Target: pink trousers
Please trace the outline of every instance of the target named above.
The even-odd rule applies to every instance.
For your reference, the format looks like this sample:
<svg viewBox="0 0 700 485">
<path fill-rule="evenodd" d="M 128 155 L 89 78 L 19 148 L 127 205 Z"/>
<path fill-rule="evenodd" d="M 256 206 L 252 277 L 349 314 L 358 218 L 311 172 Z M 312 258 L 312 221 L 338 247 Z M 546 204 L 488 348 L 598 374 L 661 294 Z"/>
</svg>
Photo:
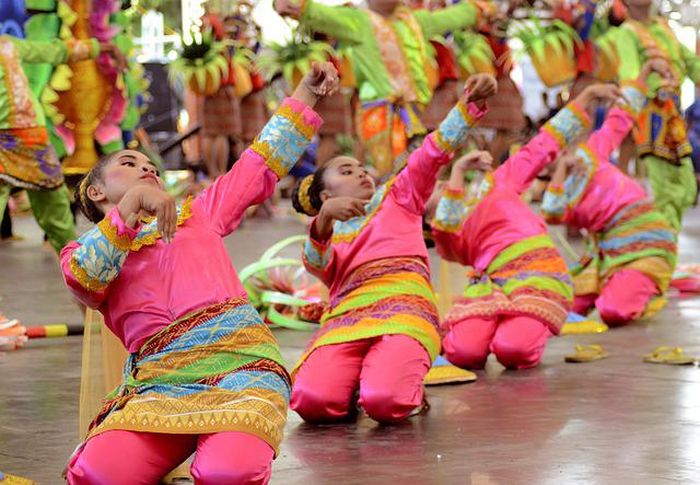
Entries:
<svg viewBox="0 0 700 485">
<path fill-rule="evenodd" d="M 531 317 L 515 316 L 516 317 L 486 318 L 469 318 L 454 324 L 443 339 L 443 351 L 446 358 L 453 364 L 459 367 L 469 369 L 482 369 L 486 362 L 488 355 L 492 352 L 503 366 L 510 369 L 525 369 L 539 365 L 547 340 L 552 334 L 547 326 L 540 321 Z"/>
<path fill-rule="evenodd" d="M 70 485 L 156 485 L 169 472 L 196 452 L 191 472 L 197 485 L 213 484 L 264 484 L 269 481 L 274 451 L 265 441 L 253 435 L 241 432 L 225 432 L 203 435 L 164 434 L 116 430 L 110 430 L 91 438 L 82 450 L 73 457 L 68 467 L 67 480 Z"/>
<path fill-rule="evenodd" d="M 602 320 L 609 326 L 620 326 L 625 325 L 638 318 L 643 314 L 647 305 L 652 298 L 660 293 L 656 283 L 642 272 L 632 269 L 623 269 L 612 274 L 603 287 L 600 295 L 594 294 L 575 296 L 573 307 L 574 312 L 584 315 L 595 305 L 599 312 Z"/>
<path fill-rule="evenodd" d="M 372 419 L 382 423 L 394 423 L 405 418 L 423 402 L 423 380 L 431 365 L 429 354 L 417 340 L 404 335 L 385 335 L 377 338 L 324 346 L 313 351 L 297 372 L 293 384 L 290 406 L 306 421 L 314 423 L 326 423 L 342 421 L 352 417 L 355 411 L 354 400 L 359 387 L 359 404 Z"/>
</svg>

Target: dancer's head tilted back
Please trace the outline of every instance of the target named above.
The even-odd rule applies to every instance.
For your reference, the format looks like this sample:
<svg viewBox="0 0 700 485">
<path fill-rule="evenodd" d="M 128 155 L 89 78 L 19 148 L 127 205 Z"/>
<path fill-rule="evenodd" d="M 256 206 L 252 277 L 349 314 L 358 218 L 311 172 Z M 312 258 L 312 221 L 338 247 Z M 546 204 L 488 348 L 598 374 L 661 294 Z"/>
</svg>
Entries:
<svg viewBox="0 0 700 485">
<path fill-rule="evenodd" d="M 293 193 L 293 205 L 298 212 L 313 216 L 317 214 L 323 204 L 326 200 L 338 197 L 351 197 L 363 200 L 370 200 L 375 191 L 375 183 L 362 163 L 356 159 L 346 156 L 340 156 L 332 159 L 325 165 L 313 174 L 308 176 L 297 185 Z"/>
<path fill-rule="evenodd" d="M 127 192 L 134 187 L 140 185 L 152 187 L 159 190 L 164 190 L 164 185 L 156 167 L 146 155 L 134 150 L 122 150 L 101 158 L 97 163 L 80 182 L 77 197 L 81 211 L 92 222 L 96 223 L 103 219 L 106 212 L 119 203 Z"/>
</svg>

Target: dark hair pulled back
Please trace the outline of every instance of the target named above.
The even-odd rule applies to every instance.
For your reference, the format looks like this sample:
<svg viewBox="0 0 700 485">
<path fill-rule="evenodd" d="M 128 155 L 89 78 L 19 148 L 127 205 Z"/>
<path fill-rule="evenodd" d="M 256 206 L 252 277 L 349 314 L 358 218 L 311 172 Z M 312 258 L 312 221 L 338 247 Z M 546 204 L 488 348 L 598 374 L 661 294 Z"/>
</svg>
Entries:
<svg viewBox="0 0 700 485">
<path fill-rule="evenodd" d="M 292 194 L 292 203 L 294 208 L 297 212 L 311 216 L 315 216 L 320 210 L 322 206 L 321 193 L 325 188 L 323 180 L 325 166 L 317 169 L 315 173 L 299 181 L 294 188 Z"/>
</svg>

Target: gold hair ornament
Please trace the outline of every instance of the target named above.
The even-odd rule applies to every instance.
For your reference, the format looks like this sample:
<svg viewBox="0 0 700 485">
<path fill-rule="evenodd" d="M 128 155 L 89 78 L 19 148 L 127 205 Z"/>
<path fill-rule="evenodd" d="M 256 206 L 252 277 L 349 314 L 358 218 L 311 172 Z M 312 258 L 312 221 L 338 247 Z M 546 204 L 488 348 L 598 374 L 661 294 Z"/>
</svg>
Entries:
<svg viewBox="0 0 700 485">
<path fill-rule="evenodd" d="M 318 214 L 318 210 L 314 208 L 311 202 L 309 194 L 309 190 L 313 180 L 314 175 L 308 175 L 301 181 L 298 193 L 298 198 L 301 205 L 307 215 L 314 216 Z"/>
</svg>

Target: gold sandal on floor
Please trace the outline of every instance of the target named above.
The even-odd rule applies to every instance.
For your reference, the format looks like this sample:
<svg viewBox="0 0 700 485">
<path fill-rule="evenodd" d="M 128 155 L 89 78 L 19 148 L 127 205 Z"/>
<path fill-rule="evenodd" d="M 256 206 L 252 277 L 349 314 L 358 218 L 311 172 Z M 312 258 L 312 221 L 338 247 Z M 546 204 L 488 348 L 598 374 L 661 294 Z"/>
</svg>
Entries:
<svg viewBox="0 0 700 485">
<path fill-rule="evenodd" d="M 608 357 L 608 353 L 599 345 L 595 344 L 589 345 L 576 345 L 575 348 L 576 353 L 565 357 L 565 362 L 574 363 L 583 363 L 597 361 Z"/>
<path fill-rule="evenodd" d="M 424 385 L 429 386 L 472 382 L 477 380 L 477 375 L 469 370 L 462 369 L 453 365 L 442 356 L 438 356 L 433 363 L 429 371 L 424 378 Z"/>
<path fill-rule="evenodd" d="M 696 363 L 698 359 L 697 358 L 686 355 L 681 347 L 659 346 L 650 354 L 643 355 L 643 361 L 647 363 L 674 365 L 692 365 Z"/>
<path fill-rule="evenodd" d="M 577 322 L 567 322 L 562 326 L 561 335 L 597 334 L 608 331 L 608 326 L 604 323 L 589 319 Z"/>
</svg>

